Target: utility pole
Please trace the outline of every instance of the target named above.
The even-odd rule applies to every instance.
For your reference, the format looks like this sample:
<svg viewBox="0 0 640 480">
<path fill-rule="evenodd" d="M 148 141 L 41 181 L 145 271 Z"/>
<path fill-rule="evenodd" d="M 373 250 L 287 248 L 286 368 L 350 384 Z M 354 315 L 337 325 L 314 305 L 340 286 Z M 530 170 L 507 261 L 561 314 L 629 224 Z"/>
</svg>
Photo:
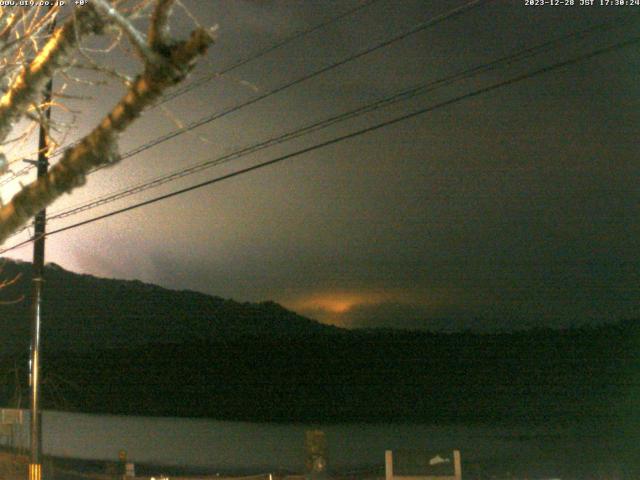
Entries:
<svg viewBox="0 0 640 480">
<path fill-rule="evenodd" d="M 31 343 L 30 354 L 30 456 L 28 480 L 42 480 L 41 446 L 40 385 L 40 345 L 42 294 L 44 278 L 45 239 L 46 227 L 46 209 L 42 209 L 35 217 L 34 226 L 34 237 L 32 291 Z M 48 149 L 47 130 L 51 115 L 51 106 L 53 78 L 46 83 L 43 95 L 43 103 L 45 107 L 44 117 L 39 129 L 38 157 L 36 162 L 38 179 L 47 175 L 49 163 L 48 158 Z M 51 23 L 50 33 L 55 27 L 55 22 Z"/>
</svg>

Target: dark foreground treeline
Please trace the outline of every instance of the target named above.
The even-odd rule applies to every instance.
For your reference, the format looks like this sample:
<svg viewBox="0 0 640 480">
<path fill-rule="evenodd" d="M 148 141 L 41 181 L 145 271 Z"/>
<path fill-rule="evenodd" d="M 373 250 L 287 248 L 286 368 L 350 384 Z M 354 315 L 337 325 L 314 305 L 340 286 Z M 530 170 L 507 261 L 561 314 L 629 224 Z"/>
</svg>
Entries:
<svg viewBox="0 0 640 480">
<path fill-rule="evenodd" d="M 640 404 L 640 329 L 638 320 L 605 326 L 563 331 L 543 330 L 504 334 L 438 334 L 379 331 L 291 338 L 238 338 L 228 341 L 182 344 L 167 344 L 121 349 L 96 350 L 89 353 L 44 353 L 44 408 L 119 414 L 202 416 L 223 419 L 262 421 L 402 421 L 441 422 L 552 421 L 599 417 L 622 420 Z M 5 405 L 21 400 L 24 407 L 28 396 L 25 374 L 26 356 L 3 357 L 0 366 L 4 376 L 0 401 Z"/>
</svg>

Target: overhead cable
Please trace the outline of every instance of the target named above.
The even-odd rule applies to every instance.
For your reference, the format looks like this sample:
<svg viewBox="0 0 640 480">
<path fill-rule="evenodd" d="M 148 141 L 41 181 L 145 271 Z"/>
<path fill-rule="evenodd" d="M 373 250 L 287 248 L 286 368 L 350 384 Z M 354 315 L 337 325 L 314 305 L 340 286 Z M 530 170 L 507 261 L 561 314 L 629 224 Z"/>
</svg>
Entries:
<svg viewBox="0 0 640 480">
<path fill-rule="evenodd" d="M 365 114 L 427 93 L 457 81 L 464 80 L 531 57 L 554 49 L 558 46 L 565 46 L 567 41 L 576 38 L 582 38 L 594 32 L 613 27 L 614 22 L 598 25 L 562 36 L 535 46 L 520 50 L 487 63 L 479 65 L 434 81 L 424 82 L 418 85 L 341 114 L 301 127 L 264 141 L 259 142 L 216 158 L 212 159 L 127 187 L 116 192 L 112 192 L 79 205 L 73 206 L 50 214 L 48 218 L 51 220 L 63 218 L 127 197 L 218 165 L 247 156 L 258 151 L 274 146 Z"/>
<path fill-rule="evenodd" d="M 224 175 L 134 204 L 88 219 L 47 232 L 45 236 L 51 236 L 114 216 L 211 185 L 303 155 L 365 134 L 379 130 L 465 100 L 529 79 L 623 48 L 640 43 L 640 37 L 634 37 L 627 40 L 563 61 L 552 64 L 473 91 L 393 118 L 313 145 Z M 2 250 L 0 255 L 32 242 L 33 238 Z"/>
</svg>

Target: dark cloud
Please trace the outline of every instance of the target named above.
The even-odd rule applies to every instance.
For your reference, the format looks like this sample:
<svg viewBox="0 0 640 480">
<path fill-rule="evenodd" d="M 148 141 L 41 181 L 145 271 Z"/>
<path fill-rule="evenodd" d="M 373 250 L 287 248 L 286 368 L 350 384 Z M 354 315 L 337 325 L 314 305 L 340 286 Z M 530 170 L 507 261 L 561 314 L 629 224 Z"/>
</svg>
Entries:
<svg viewBox="0 0 640 480">
<path fill-rule="evenodd" d="M 357 326 L 400 326 L 406 328 L 514 328 L 533 324 L 560 325 L 638 315 L 638 259 L 640 232 L 636 127 L 640 108 L 640 86 L 636 80 L 640 59 L 634 46 L 473 98 L 308 155 L 50 239 L 47 258 L 68 268 L 109 276 L 133 278 L 245 300 L 272 299 L 317 318 Z M 67 205 L 220 155 L 427 80 L 432 80 L 569 32 L 616 18 L 612 10 L 594 8 L 532 9 L 506 2 L 497 2 L 304 83 L 148 151 L 90 179 L 84 192 L 60 203 Z M 175 128 L 175 120 L 185 123 L 225 108 L 269 90 L 426 19 L 460 2 L 438 2 L 437 8 L 420 1 L 377 3 L 358 16 L 272 54 L 167 105 L 169 116 L 154 110 L 122 139 L 126 150 Z M 203 24 L 220 24 L 219 40 L 197 73 L 218 69 L 291 33 L 353 6 L 356 2 L 269 2 L 185 2 Z M 611 29 L 493 72 L 270 150 L 182 180 L 134 198 L 138 200 L 205 180 L 440 101 L 628 37 L 631 30 Z"/>
</svg>

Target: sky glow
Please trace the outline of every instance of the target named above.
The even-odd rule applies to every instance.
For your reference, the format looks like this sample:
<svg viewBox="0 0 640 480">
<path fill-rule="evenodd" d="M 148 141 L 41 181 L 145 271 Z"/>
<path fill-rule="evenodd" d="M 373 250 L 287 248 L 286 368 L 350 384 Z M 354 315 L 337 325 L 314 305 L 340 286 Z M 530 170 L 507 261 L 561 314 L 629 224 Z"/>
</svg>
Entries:
<svg viewBox="0 0 640 480">
<path fill-rule="evenodd" d="M 274 300 L 305 315 L 342 326 L 396 326 L 421 329 L 516 328 L 534 325 L 565 326 L 639 316 L 640 192 L 635 128 L 640 110 L 639 46 L 633 45 L 446 106 L 388 127 L 204 188 L 48 238 L 47 259 L 70 270 L 108 277 L 136 279 L 178 289 L 190 289 L 243 301 Z M 421 108 L 433 106 L 489 85 L 632 38 L 638 32 L 631 10 L 598 7 L 528 8 L 520 2 L 493 2 L 391 44 L 152 147 L 90 177 L 86 187 L 49 208 L 55 212 L 277 136 L 285 132 L 366 105 L 424 82 L 434 82 L 502 57 L 610 21 L 615 27 L 598 29 L 490 71 L 459 81 L 443 81 L 429 92 L 137 194 L 48 224 L 51 230 L 278 157 Z M 386 40 L 465 3 L 451 0 L 434 2 L 379 0 L 347 17 L 192 90 L 151 111 L 121 138 L 121 151 L 126 153 L 192 122 L 271 91 Z M 192 77 L 195 81 L 359 4 L 355 1 L 185 1 L 185 5 L 202 25 L 219 25 L 216 43 Z M 65 92 L 92 96 L 92 101 L 68 101 L 53 113 L 63 121 L 80 111 L 67 142 L 77 138 L 97 122 L 122 89 L 116 83 L 92 89 L 70 83 Z M 133 63 L 118 49 L 100 57 L 130 72 Z M 186 33 L 194 22 L 177 8 L 173 31 Z M 31 260 L 30 247 L 10 253 L 10 257 Z M 4 201 L 17 185 L 3 187 Z M 27 231 L 8 244 L 27 239 Z"/>
</svg>

